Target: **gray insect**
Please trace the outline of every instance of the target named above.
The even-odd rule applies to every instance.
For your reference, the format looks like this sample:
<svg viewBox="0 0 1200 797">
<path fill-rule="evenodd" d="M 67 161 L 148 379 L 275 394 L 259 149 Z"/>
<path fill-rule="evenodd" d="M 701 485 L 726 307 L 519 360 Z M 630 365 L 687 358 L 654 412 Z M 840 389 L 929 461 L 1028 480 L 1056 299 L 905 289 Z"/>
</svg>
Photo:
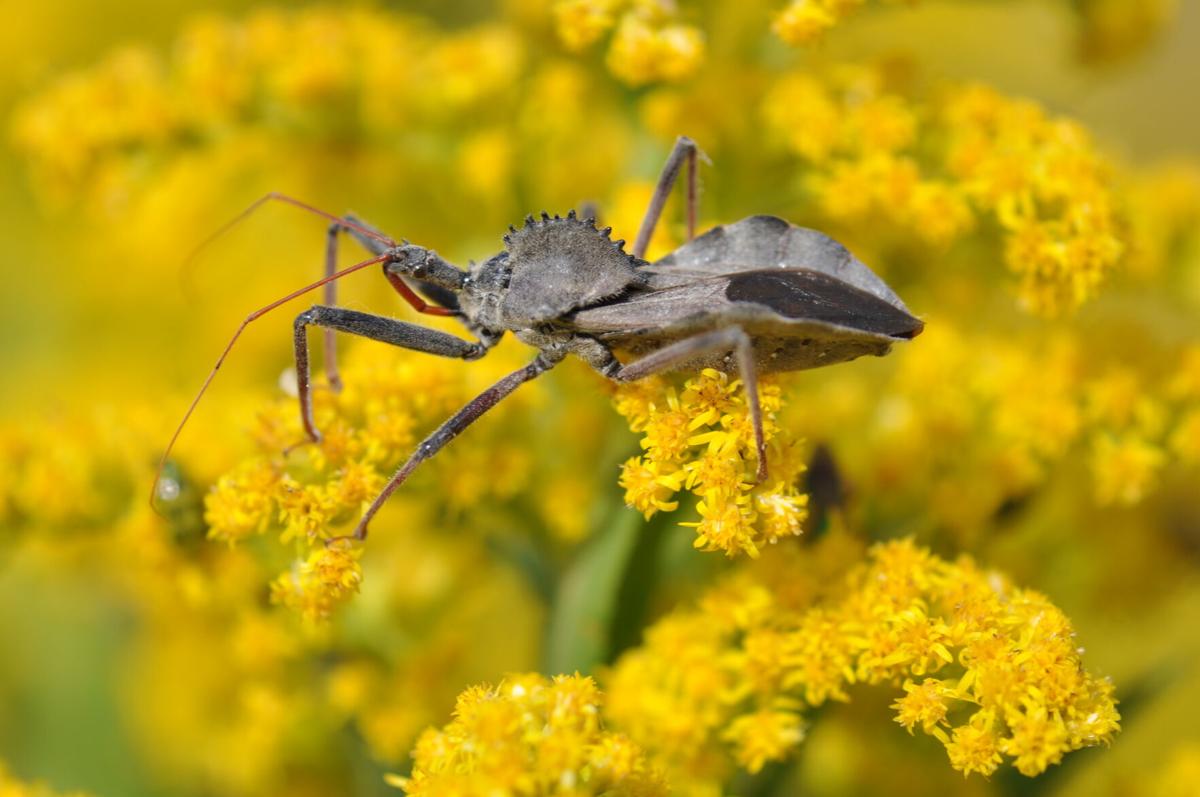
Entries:
<svg viewBox="0 0 1200 797">
<path fill-rule="evenodd" d="M 429 435 L 397 471 L 363 515 L 351 536 L 363 540 L 372 517 L 421 462 L 430 458 L 480 416 L 526 382 L 548 371 L 570 354 L 580 358 L 610 380 L 629 382 L 662 372 L 710 367 L 742 377 L 756 437 L 759 481 L 767 477 L 767 462 L 756 374 L 812 368 L 888 352 L 893 341 L 915 337 L 924 327 L 887 285 L 842 245 L 820 232 L 761 215 L 717 227 L 695 238 L 697 146 L 681 136 L 665 164 L 632 250 L 571 210 L 566 216 L 527 217 L 522 228 L 509 227 L 504 250 L 464 272 L 423 246 L 395 241 L 353 216 L 337 218 L 284 195 L 270 194 L 252 205 L 235 222 L 269 199 L 283 201 L 330 219 L 326 252 L 326 277 L 250 314 L 237 330 L 185 415 L 163 457 L 163 464 L 188 418 L 245 326 L 266 312 L 310 290 L 325 285 L 327 302 L 298 314 L 293 327 L 300 413 L 308 440 L 322 439 L 313 421 L 307 331 L 310 326 L 325 328 L 329 381 L 336 388 L 340 383 L 333 362 L 333 334 L 340 331 L 426 353 L 465 360 L 480 359 L 508 332 L 539 350 L 533 361 L 485 390 Z M 469 340 L 419 325 L 335 306 L 334 279 L 374 264 L 381 264 L 385 278 L 420 313 L 456 317 L 475 339 Z M 642 259 L 666 201 L 686 162 L 688 243 L 652 264 Z M 375 256 L 339 272 L 334 270 L 338 235 L 345 231 Z"/>
</svg>

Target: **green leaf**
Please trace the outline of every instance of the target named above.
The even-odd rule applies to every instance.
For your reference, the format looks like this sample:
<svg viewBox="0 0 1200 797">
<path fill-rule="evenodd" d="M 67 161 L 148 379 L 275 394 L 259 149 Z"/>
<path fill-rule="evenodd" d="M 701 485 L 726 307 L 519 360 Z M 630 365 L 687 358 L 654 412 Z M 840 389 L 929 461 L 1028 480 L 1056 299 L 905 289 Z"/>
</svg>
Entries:
<svg viewBox="0 0 1200 797">
<path fill-rule="evenodd" d="M 594 535 L 562 577 L 550 617 L 545 656 L 545 672 L 549 674 L 589 672 L 608 658 L 614 617 L 618 606 L 623 581 L 644 525 L 639 514 L 620 504 L 610 513 L 601 531 Z"/>
</svg>

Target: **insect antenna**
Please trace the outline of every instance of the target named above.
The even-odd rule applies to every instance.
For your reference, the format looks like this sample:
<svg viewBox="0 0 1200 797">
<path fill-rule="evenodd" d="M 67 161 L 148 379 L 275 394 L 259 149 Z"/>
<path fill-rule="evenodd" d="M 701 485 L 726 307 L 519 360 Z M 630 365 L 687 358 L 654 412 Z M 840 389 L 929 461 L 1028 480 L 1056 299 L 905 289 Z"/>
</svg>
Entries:
<svg viewBox="0 0 1200 797">
<path fill-rule="evenodd" d="M 276 308 L 302 295 L 359 270 L 387 260 L 391 256 L 385 253 L 345 268 L 295 291 L 252 312 L 242 321 L 221 353 L 175 430 L 159 461 L 149 498 L 151 508 L 158 512 L 156 501 L 162 484 L 162 476 L 170 454 L 182 431 L 235 344 L 244 330 L 250 323 Z"/>
<path fill-rule="evenodd" d="M 272 191 L 260 197 L 196 245 L 187 255 L 180 266 L 185 283 L 185 291 L 190 293 L 190 282 L 191 268 L 198 256 L 211 245 L 245 220 L 265 204 L 272 201 L 283 202 L 336 223 L 347 229 L 357 232 L 391 247 L 397 246 L 396 241 L 374 230 L 319 209 L 300 200 L 280 192 Z"/>
</svg>

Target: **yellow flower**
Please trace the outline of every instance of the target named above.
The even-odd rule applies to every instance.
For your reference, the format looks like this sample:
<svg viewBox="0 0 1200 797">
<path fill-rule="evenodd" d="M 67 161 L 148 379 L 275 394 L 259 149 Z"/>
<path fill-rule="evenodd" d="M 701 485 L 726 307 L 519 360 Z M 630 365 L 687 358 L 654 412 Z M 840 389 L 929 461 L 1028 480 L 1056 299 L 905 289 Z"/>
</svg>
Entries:
<svg viewBox="0 0 1200 797">
<path fill-rule="evenodd" d="M 894 703 L 899 724 L 911 731 L 919 727 L 945 744 L 953 768 L 990 775 L 1007 755 L 1022 774 L 1035 775 L 1074 749 L 1109 741 L 1119 727 L 1111 685 L 1083 671 L 1070 625 L 1061 612 L 1035 593 L 1013 589 L 1000 576 L 978 570 L 968 558 L 948 563 L 906 539 L 873 546 L 867 561 L 850 567 L 837 584 L 810 587 L 806 602 L 782 606 L 772 579 L 794 582 L 828 551 L 844 558 L 849 553 L 833 534 L 822 539 L 813 553 L 793 553 L 764 573 L 742 568 L 712 590 L 695 613 L 678 612 L 650 630 L 644 646 L 619 660 L 609 680 L 611 720 L 654 755 L 667 762 L 673 778 L 689 763 L 682 743 L 694 751 L 710 749 L 717 740 L 733 744 L 732 759 L 751 772 L 785 756 L 802 738 L 802 710 L 830 699 L 847 700 L 854 682 L 903 684 L 905 694 Z M 675 695 L 694 677 L 704 688 L 685 693 L 691 702 L 668 704 L 675 713 L 668 716 L 657 694 Z M 973 712 L 965 724 L 953 727 L 949 718 L 966 706 Z M 681 737 L 674 723 L 690 727 L 691 736 Z M 937 670 L 939 678 L 912 679 Z"/>
<path fill-rule="evenodd" d="M 1119 141 L 1121 128 L 1086 129 L 1038 104 L 982 86 L 948 84 L 903 62 L 823 67 L 824 53 L 786 54 L 772 36 L 805 44 L 849 22 L 861 0 L 775 0 L 766 7 L 659 0 L 502 0 L 486 20 L 442 3 L 430 19 L 371 8 L 309 7 L 194 19 L 169 47 L 125 46 L 16 105 L 10 132 L 38 197 L 80 206 L 24 225 L 16 256 L 55 250 L 61 279 L 48 316 L 18 280 L 10 286 L 25 317 L 74 320 L 57 326 L 48 360 L 21 334 L 11 338 L 10 417 L 0 430 L 0 556 L 18 630 L 100 578 L 108 595 L 85 608 L 100 621 L 119 608 L 124 712 L 145 793 L 204 787 L 228 796 L 342 791 L 363 760 L 402 767 L 423 727 L 444 723 L 459 685 L 533 666 L 546 642 L 545 618 L 572 609 L 553 585 L 596 563 L 576 549 L 601 517 L 616 462 L 626 502 L 646 516 L 687 505 L 651 562 L 617 563 L 631 580 L 583 597 L 615 611 L 597 630 L 643 641 L 595 673 L 605 687 L 516 675 L 502 688 L 467 691 L 461 716 L 422 739 L 417 774 L 394 782 L 429 793 L 663 794 L 668 770 L 673 793 L 711 797 L 756 786 L 748 774 L 797 753 L 808 724 L 832 719 L 821 788 L 868 791 L 879 767 L 855 765 L 845 733 L 867 713 L 811 709 L 883 689 L 877 725 L 933 735 L 957 772 L 1040 772 L 1077 748 L 1108 743 L 1120 728 L 1114 686 L 1089 668 L 1067 617 L 1049 601 L 964 558 L 943 559 L 928 550 L 994 554 L 1086 612 L 1117 605 L 1152 621 L 1101 651 L 1104 663 L 1136 678 L 1163 612 L 1191 571 L 1168 517 L 1183 516 L 1200 451 L 1200 351 L 1194 338 L 1200 174 L 1187 160 L 1147 170 L 1114 162 L 1097 142 Z M 216 327 L 319 273 L 321 221 L 280 208 L 264 210 L 193 269 L 199 302 L 176 303 L 176 263 L 185 249 L 259 192 L 278 187 L 333 211 L 354 206 L 396 236 L 407 236 L 461 263 L 496 252 L 501 229 L 528 211 L 577 209 L 586 200 L 629 239 L 645 211 L 662 156 L 681 131 L 702 142 L 714 163 L 701 167 L 701 227 L 765 211 L 832 233 L 930 319 L 928 334 L 888 359 L 790 377 L 761 385 L 771 476 L 760 484 L 742 384 L 714 371 L 621 386 L 613 401 L 643 447 L 630 452 L 594 374 L 572 361 L 519 392 L 420 470 L 383 510 L 365 546 L 333 546 L 422 437 L 486 385 L 530 360 L 529 348 L 507 344 L 470 366 L 369 343 L 342 345 L 342 392 L 316 380 L 317 445 L 304 445 L 294 396 L 262 397 L 286 357 L 287 308 L 246 336 L 169 466 L 160 518 L 144 505 L 144 488 L 178 407 L 177 378 L 203 365 Z M 1080 0 L 1070 5 L 1087 44 L 1115 57 L 1148 38 L 1169 14 L 1168 0 Z M 462 334 L 452 321 L 414 316 L 366 274 L 343 285 L 342 302 Z M 1119 772 L 1135 791 L 1181 793 L 1195 782 L 1195 753 L 1161 756 L 1161 777 Z M 53 7 L 15 18 L 14 76 L 58 58 L 35 26 Z M 683 244 L 681 189 L 670 198 L 648 259 Z M 1014 317 L 1005 287 L 1033 314 L 1063 316 L 1107 290 L 1114 295 L 1077 319 Z M 864 522 L 875 540 L 912 528 L 921 541 L 866 545 L 844 531 Z M 628 599 L 651 601 L 651 626 L 625 627 Z M 89 53 L 104 33 L 81 25 L 70 36 Z M 729 563 L 691 552 L 681 538 L 738 557 Z M 46 794 L 0 773 L 0 793 Z M 76 359 L 71 376 L 46 384 L 42 371 Z M 25 687 L 21 644 L 5 664 Z M 596 637 L 589 664 L 614 653 Z M 1095 500 L 1130 508 L 1095 512 Z"/>
<path fill-rule="evenodd" d="M 290 573 L 281 574 L 271 585 L 271 600 L 297 611 L 310 623 L 327 620 L 334 609 L 358 592 L 363 577 L 359 560 L 361 549 L 353 549 L 344 544 L 317 548 Z"/>
<path fill-rule="evenodd" d="M 740 494 L 729 494 L 721 490 L 712 490 L 707 492 L 697 505 L 697 511 L 702 520 L 692 523 L 684 523 L 680 525 L 695 527 L 697 535 L 693 545 L 698 549 L 708 551 L 723 551 L 729 556 L 744 552 L 751 556 L 758 556 L 759 550 L 754 538 L 753 513 Z"/>
<path fill-rule="evenodd" d="M 955 769 L 961 771 L 966 778 L 974 771 L 986 777 L 994 773 L 1003 761 L 998 745 L 998 741 L 987 720 L 979 718 L 988 716 L 985 712 L 978 712 L 968 724 L 954 728 L 951 739 L 946 745 L 951 765 Z"/>
<path fill-rule="evenodd" d="M 689 77 L 698 67 L 704 56 L 704 40 L 700 32 L 693 27 L 676 25 L 657 28 L 639 16 L 631 13 L 624 16 L 616 30 L 606 60 L 609 70 L 619 79 L 632 86 L 665 80 L 676 81 Z"/>
<path fill-rule="evenodd" d="M 1078 18 L 1079 34 L 1079 55 L 1086 62 L 1102 63 L 1121 60 L 1144 49 L 1149 42 L 1153 41 L 1174 15 L 1176 3 L 1172 0 L 1144 0 L 1138 3 L 1127 0 L 1082 0 L 1072 6 Z M 781 39 L 793 46 L 812 44 L 830 29 L 839 24 L 856 9 L 864 4 L 865 0 L 792 0 L 775 17 L 772 28 Z"/>
<path fill-rule="evenodd" d="M 735 719 L 726 731 L 722 734 L 722 738 L 735 746 L 735 759 L 742 767 L 752 774 L 760 771 L 767 762 L 783 760 L 804 739 L 804 724 L 796 713 L 764 709 L 754 713 L 743 715 Z"/>
<path fill-rule="evenodd" d="M 409 795 L 486 794 L 529 794 L 628 797 L 651 797 L 668 794 L 665 782 L 628 739 L 604 730 L 600 721 L 603 697 L 590 677 L 558 676 L 551 680 L 537 675 L 513 675 L 496 686 L 472 686 L 458 697 L 454 720 L 440 730 L 426 730 L 416 745 L 412 777 L 393 781 Z"/>
<path fill-rule="evenodd" d="M 617 411 L 626 416 L 632 430 L 642 432 L 644 455 L 627 460 L 622 469 L 621 485 L 625 490 L 625 502 L 649 517 L 658 511 L 672 511 L 679 503 L 672 498 L 683 488 L 697 495 L 699 520 L 680 524 L 696 529 L 696 549 L 757 556 L 763 546 L 801 534 L 808 515 L 808 498 L 796 485 L 806 466 L 795 453 L 796 444 L 776 424 L 775 417 L 782 407 L 781 390 L 768 378 L 759 384 L 765 441 L 775 441 L 768 451 L 769 480 L 757 484 L 757 447 L 741 382 L 713 369 L 707 369 L 684 383 L 681 391 L 662 379 L 618 386 L 614 399 Z"/>
<path fill-rule="evenodd" d="M 794 0 L 775 16 L 771 29 L 789 45 L 805 45 L 815 41 L 836 24 L 838 18 L 823 0 Z"/>
<path fill-rule="evenodd" d="M 627 504 L 640 512 L 647 520 L 659 511 L 672 511 L 678 507 L 678 502 L 668 500 L 681 488 L 678 473 L 664 475 L 660 473 L 661 465 L 653 461 L 647 461 L 640 457 L 634 457 L 624 463 L 619 481 L 620 486 L 626 491 L 624 499 Z"/>
<path fill-rule="evenodd" d="M 906 695 L 891 705 L 899 712 L 895 720 L 911 733 L 918 722 L 925 733 L 933 735 L 939 731 L 938 725 L 946 724 L 947 706 L 946 697 L 953 694 L 942 680 L 927 678 L 920 684 L 908 679 L 902 684 Z"/>
<path fill-rule="evenodd" d="M 1093 441 L 1091 464 L 1096 484 L 1096 499 L 1101 505 L 1120 504 L 1128 506 L 1139 503 L 1152 488 L 1165 461 L 1165 455 L 1162 449 L 1133 433 L 1117 437 L 1101 433 Z"/>
<path fill-rule="evenodd" d="M 1014 764 L 1021 773 L 1030 777 L 1038 775 L 1051 765 L 1060 763 L 1063 753 L 1068 749 L 1068 733 L 1061 720 L 1050 717 L 1044 706 L 1033 706 L 1028 711 L 1010 710 L 1006 719 L 1012 736 L 1001 740 L 999 751 L 1016 759 Z"/>
<path fill-rule="evenodd" d="M 1115 209 L 1112 169 L 1080 126 L 1068 120 L 1051 118 L 1036 105 L 980 86 L 955 86 L 930 96 L 893 93 L 883 67 L 830 69 L 820 77 L 793 75 L 780 78 L 767 94 L 762 111 L 769 130 L 790 149 L 811 162 L 814 173 L 808 179 L 822 212 L 835 222 L 858 223 L 871 213 L 943 250 L 973 228 L 977 214 L 992 215 L 1004 230 L 1004 263 L 1017 280 L 1017 293 L 1022 304 L 1037 315 L 1062 315 L 1092 298 L 1129 246 L 1127 230 Z M 804 0 L 784 12 L 804 15 L 829 14 L 828 4 Z"/>
<path fill-rule="evenodd" d="M 571 51 L 580 52 L 614 29 L 606 60 L 609 72 L 631 87 L 661 81 L 679 81 L 691 76 L 698 68 L 704 57 L 704 35 L 694 26 L 671 23 L 676 13 L 674 3 L 657 0 L 555 0 L 552 10 L 559 39 Z"/>
<path fill-rule="evenodd" d="M 615 24 L 615 12 L 619 5 L 618 0 L 560 0 L 553 7 L 557 33 L 561 41 L 571 50 L 580 51 L 596 41 Z"/>
</svg>

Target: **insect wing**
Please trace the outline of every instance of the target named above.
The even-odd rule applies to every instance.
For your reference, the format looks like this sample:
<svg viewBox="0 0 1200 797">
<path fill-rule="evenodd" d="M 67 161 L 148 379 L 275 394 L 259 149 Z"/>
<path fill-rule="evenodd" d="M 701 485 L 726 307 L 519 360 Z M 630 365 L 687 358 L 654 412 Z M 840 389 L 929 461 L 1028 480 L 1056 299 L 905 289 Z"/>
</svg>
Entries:
<svg viewBox="0 0 1200 797">
<path fill-rule="evenodd" d="M 717 226 L 644 269 L 652 287 L 667 288 L 691 282 L 702 276 L 728 275 L 735 272 L 771 269 L 799 269 L 820 272 L 880 299 L 907 314 L 907 308 L 894 291 L 840 243 L 821 232 L 793 225 L 777 217 L 760 215 L 749 217 L 732 224 Z"/>
<path fill-rule="evenodd" d="M 752 271 L 739 271 L 715 277 L 693 272 L 679 272 L 690 281 L 669 287 L 639 292 L 621 300 L 580 310 L 570 317 L 571 325 L 582 333 L 620 337 L 631 334 L 656 336 L 673 332 L 742 324 L 749 329 L 770 329 L 783 336 L 910 338 L 921 332 L 922 322 L 886 301 L 823 273 L 804 269 L 761 269 Z"/>
<path fill-rule="evenodd" d="M 923 324 L 907 312 L 874 295 L 821 272 L 804 269 L 774 269 L 738 273 L 728 276 L 725 298 L 734 305 L 749 304 L 767 308 L 786 319 L 824 324 L 871 334 L 885 335 L 892 338 L 911 338 L 921 331 Z"/>
</svg>

